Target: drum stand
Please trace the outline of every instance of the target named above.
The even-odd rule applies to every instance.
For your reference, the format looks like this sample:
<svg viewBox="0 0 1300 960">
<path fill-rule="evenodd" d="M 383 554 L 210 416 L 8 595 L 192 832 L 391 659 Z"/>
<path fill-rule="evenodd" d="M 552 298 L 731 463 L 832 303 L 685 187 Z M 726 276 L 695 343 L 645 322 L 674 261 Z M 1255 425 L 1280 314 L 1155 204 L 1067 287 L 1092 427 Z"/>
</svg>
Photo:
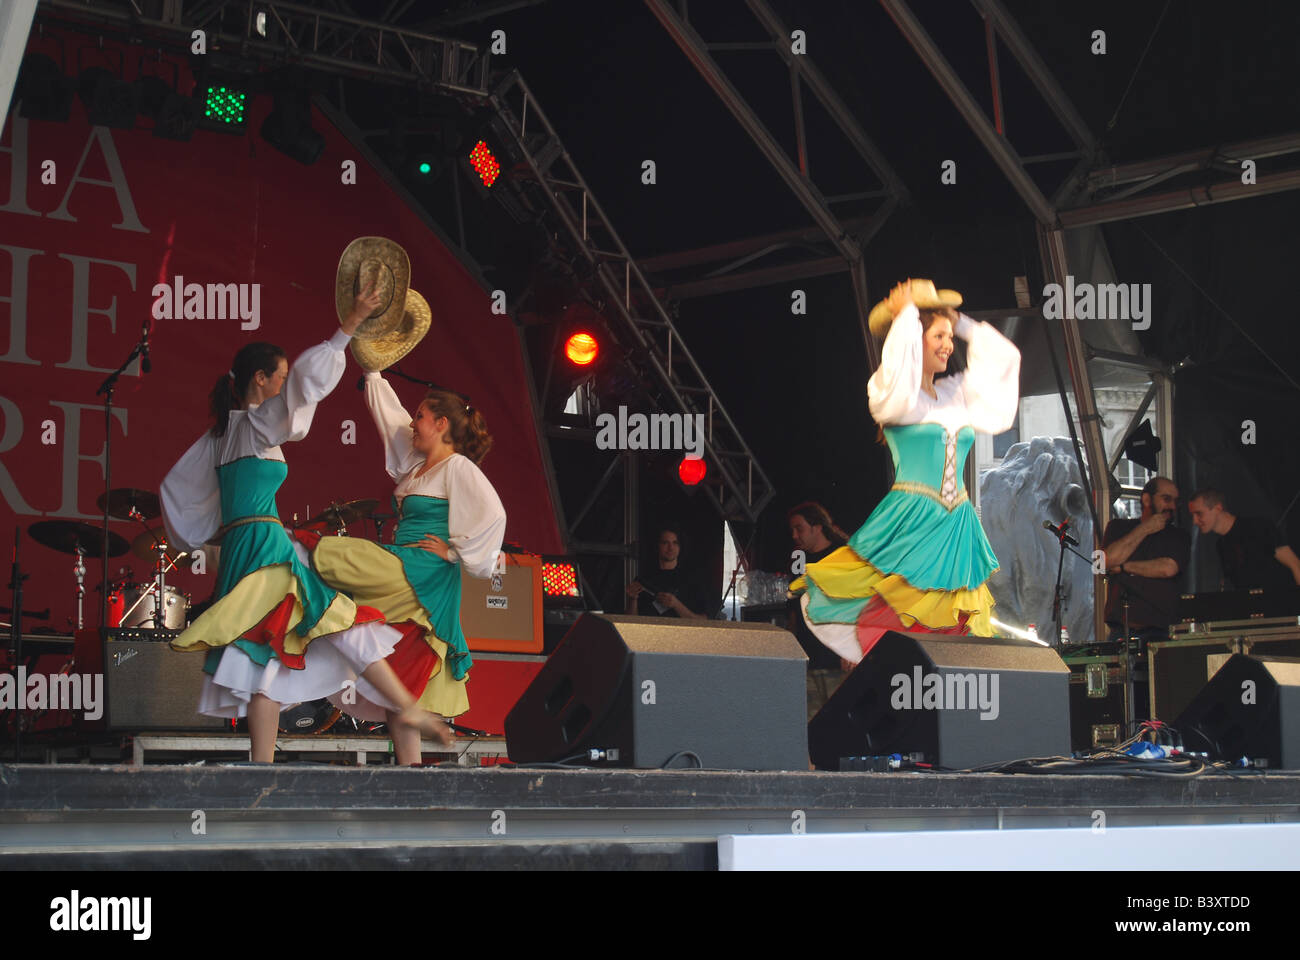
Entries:
<svg viewBox="0 0 1300 960">
<path fill-rule="evenodd" d="M 86 570 L 84 562 L 84 552 L 78 544 L 76 548 L 76 559 L 73 570 L 76 582 L 77 610 L 77 630 L 84 629 L 84 604 L 85 590 L 84 581 Z"/>
</svg>

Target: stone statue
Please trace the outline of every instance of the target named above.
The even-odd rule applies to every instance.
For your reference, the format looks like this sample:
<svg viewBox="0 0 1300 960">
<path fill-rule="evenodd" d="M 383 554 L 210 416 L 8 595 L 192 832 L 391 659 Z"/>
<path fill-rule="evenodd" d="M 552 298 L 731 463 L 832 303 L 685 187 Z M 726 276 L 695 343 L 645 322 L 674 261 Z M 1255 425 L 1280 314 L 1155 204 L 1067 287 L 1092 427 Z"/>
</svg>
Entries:
<svg viewBox="0 0 1300 960">
<path fill-rule="evenodd" d="M 1068 517 L 1080 553 L 1091 558 L 1093 547 L 1092 522 L 1078 466 L 1069 438 L 1037 438 L 1011 446 L 999 467 L 984 474 L 980 481 L 980 514 L 984 529 L 1000 565 L 987 582 L 995 600 L 993 618 L 1022 629 L 1034 622 L 1041 640 L 1057 645 L 1052 617 L 1053 594 L 1059 551 L 1056 535 L 1041 526 L 1044 519 L 1056 524 Z M 1092 566 L 1067 550 L 1062 573 L 1063 621 L 1072 643 L 1093 642 L 1093 579 Z"/>
</svg>

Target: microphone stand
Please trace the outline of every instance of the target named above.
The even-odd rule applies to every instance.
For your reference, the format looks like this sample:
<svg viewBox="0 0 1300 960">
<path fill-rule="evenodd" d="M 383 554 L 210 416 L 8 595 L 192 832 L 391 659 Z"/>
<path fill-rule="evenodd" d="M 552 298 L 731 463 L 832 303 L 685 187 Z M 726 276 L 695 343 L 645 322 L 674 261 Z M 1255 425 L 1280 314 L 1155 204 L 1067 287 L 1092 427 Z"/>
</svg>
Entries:
<svg viewBox="0 0 1300 960">
<path fill-rule="evenodd" d="M 140 356 L 145 347 L 143 336 L 141 341 L 137 342 L 126 360 L 102 382 L 96 392 L 96 396 L 104 395 L 105 431 L 105 502 L 102 521 L 101 567 L 101 614 L 100 621 L 101 643 L 107 642 L 109 535 L 109 495 L 111 487 L 112 412 L 115 388 L 120 377 L 135 359 Z"/>
<path fill-rule="evenodd" d="M 1057 538 L 1060 548 L 1054 593 L 1054 597 L 1052 615 L 1055 632 L 1054 647 L 1060 648 L 1060 634 L 1063 624 L 1063 591 L 1062 584 L 1064 555 L 1067 550 L 1092 567 L 1092 559 L 1084 555 L 1069 544 L 1073 538 L 1068 536 L 1065 528 L 1068 524 L 1062 524 L 1057 531 L 1052 531 Z"/>
</svg>

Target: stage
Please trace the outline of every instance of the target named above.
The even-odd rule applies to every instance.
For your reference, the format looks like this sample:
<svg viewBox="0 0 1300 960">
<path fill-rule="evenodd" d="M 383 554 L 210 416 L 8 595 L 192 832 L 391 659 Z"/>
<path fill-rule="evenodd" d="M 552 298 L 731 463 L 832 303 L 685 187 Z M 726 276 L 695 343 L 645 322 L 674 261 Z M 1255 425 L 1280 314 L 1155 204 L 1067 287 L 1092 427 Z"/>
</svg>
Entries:
<svg viewBox="0 0 1300 960">
<path fill-rule="evenodd" d="M 807 834 L 963 830 L 1096 829 L 1100 810 L 1107 828 L 1300 822 L 1300 774 L 1208 774 L 1178 778 L 1134 776 L 622 770 L 444 766 L 420 769 L 287 764 L 266 768 L 244 764 L 134 767 L 79 765 L 0 765 L 0 869 L 519 869 L 717 869 L 720 835 L 789 835 L 800 825 Z"/>
</svg>

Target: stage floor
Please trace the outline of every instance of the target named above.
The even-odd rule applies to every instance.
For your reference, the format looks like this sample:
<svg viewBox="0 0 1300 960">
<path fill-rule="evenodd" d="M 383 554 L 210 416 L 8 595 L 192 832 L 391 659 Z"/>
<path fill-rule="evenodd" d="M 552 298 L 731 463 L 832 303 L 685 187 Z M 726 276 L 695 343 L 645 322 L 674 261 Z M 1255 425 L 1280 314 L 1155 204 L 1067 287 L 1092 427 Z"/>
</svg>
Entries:
<svg viewBox="0 0 1300 960">
<path fill-rule="evenodd" d="M 512 868 L 516 866 L 711 869 L 717 865 L 717 837 L 727 834 L 790 834 L 798 822 L 808 834 L 972 829 L 1093 828 L 1100 810 L 1107 829 L 1131 826 L 1300 822 L 1300 772 L 1156 778 L 1134 776 L 617 770 L 447 766 L 417 769 L 293 764 L 209 764 L 181 766 L 0 765 L 0 869 L 189 869 L 331 867 Z"/>
</svg>

